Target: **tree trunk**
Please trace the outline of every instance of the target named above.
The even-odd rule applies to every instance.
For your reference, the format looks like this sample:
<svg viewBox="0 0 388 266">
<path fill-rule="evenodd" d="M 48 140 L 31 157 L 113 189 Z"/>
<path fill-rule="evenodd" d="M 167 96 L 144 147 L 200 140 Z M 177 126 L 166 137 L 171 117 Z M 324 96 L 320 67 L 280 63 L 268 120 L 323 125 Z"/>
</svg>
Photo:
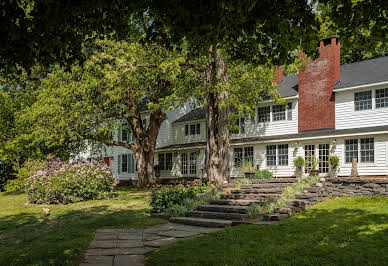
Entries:
<svg viewBox="0 0 388 266">
<path fill-rule="evenodd" d="M 155 147 L 150 147 L 150 149 L 147 148 L 148 145 L 142 144 L 138 148 L 134 153 L 136 161 L 136 166 L 138 177 L 137 187 L 142 187 L 151 186 L 155 184 L 154 175 L 154 161 Z"/>
<path fill-rule="evenodd" d="M 228 127 L 230 110 L 227 104 L 226 108 L 220 106 L 225 103 L 229 94 L 227 91 L 219 91 L 215 88 L 218 88 L 217 83 L 221 82 L 223 86 L 227 81 L 227 71 L 225 63 L 218 50 L 213 46 L 211 53 L 211 62 L 205 71 L 204 76 L 204 84 L 209 87 L 209 90 L 206 97 L 206 112 L 207 134 L 207 173 L 209 181 L 221 183 L 226 180 L 230 180 L 229 153 L 229 131 Z"/>
</svg>

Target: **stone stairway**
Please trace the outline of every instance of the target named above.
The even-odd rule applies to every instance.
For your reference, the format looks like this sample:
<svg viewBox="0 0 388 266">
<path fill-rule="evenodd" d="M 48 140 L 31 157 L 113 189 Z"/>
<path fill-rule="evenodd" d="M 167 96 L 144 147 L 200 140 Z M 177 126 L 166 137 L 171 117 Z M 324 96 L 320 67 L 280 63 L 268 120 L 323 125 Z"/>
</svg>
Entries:
<svg viewBox="0 0 388 266">
<path fill-rule="evenodd" d="M 252 180 L 253 184 L 241 185 L 239 190 L 231 190 L 230 193 L 222 194 L 220 200 L 213 200 L 207 205 L 198 206 L 195 211 L 186 212 L 186 217 L 171 217 L 170 222 L 192 225 L 211 227 L 226 227 L 240 224 L 245 222 L 249 218 L 248 213 L 248 209 L 251 204 L 263 205 L 270 198 L 279 198 L 285 187 L 297 181 L 293 178 L 279 178 L 277 179 L 268 179 Z M 272 221 L 277 220 L 274 218 L 268 218 L 267 221 Z M 276 215 L 283 217 L 282 213 L 276 213 Z"/>
</svg>

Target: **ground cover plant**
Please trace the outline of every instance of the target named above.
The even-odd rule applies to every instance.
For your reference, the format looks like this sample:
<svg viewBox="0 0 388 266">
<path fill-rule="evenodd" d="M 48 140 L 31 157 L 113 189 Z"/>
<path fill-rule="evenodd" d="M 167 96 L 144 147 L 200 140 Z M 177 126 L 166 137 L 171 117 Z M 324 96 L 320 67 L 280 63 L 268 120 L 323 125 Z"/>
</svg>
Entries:
<svg viewBox="0 0 388 266">
<path fill-rule="evenodd" d="M 81 252 L 87 248 L 94 235 L 95 230 L 99 228 L 139 228 L 152 226 L 166 221 L 149 217 L 150 205 L 149 207 L 150 192 L 146 190 L 119 188 L 116 198 L 105 200 L 94 200 L 63 205 L 44 205 L 26 204 L 26 194 L 0 193 L 0 265 L 79 265 L 81 257 Z M 42 208 L 49 208 L 51 213 L 47 218 L 43 215 Z"/>
<path fill-rule="evenodd" d="M 386 249 L 388 245 L 388 198 L 365 198 L 356 197 L 332 199 L 319 204 L 308 210 L 297 214 L 288 219 L 270 226 L 264 225 L 244 225 L 233 227 L 201 237 L 180 241 L 171 245 L 153 251 L 146 256 L 146 262 L 150 265 L 385 265 L 388 260 Z"/>
</svg>

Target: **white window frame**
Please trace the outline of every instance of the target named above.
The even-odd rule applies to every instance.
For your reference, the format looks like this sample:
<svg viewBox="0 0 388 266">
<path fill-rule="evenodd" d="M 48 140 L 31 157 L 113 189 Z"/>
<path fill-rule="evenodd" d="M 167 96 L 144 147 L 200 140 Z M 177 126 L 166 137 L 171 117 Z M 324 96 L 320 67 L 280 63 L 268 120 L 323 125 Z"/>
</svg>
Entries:
<svg viewBox="0 0 388 266">
<path fill-rule="evenodd" d="M 374 137 L 363 137 L 359 138 L 349 138 L 344 140 L 344 162 L 346 165 L 350 165 L 353 163 L 351 162 L 346 162 L 346 140 L 357 140 L 357 162 L 358 164 L 367 165 L 375 165 L 376 163 L 376 138 Z M 369 161 L 363 162 L 361 160 L 361 139 L 373 139 L 373 161 Z"/>
</svg>

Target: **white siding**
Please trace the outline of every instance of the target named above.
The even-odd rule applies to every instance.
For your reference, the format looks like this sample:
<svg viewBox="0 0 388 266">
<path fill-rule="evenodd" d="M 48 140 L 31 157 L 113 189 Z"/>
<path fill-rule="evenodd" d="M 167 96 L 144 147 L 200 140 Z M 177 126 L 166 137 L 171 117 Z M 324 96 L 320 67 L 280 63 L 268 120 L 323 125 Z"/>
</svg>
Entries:
<svg viewBox="0 0 388 266">
<path fill-rule="evenodd" d="M 387 125 L 388 119 L 388 108 L 376 108 L 375 101 L 375 88 L 385 88 L 380 86 L 372 89 L 365 89 L 352 90 L 341 92 L 335 92 L 335 123 L 336 129 L 347 129 L 352 128 L 367 127 Z M 354 92 L 367 91 L 372 90 L 372 109 L 370 110 L 355 111 L 354 106 Z"/>
<path fill-rule="evenodd" d="M 177 123 L 173 125 L 173 144 L 180 144 L 191 143 L 202 142 L 206 141 L 206 125 L 204 120 L 199 120 L 195 121 L 191 121 L 186 123 L 182 122 L 183 123 Z M 196 124 L 200 124 L 200 134 L 190 135 L 190 128 L 189 131 L 189 135 L 185 136 L 185 125 L 196 125 Z"/>
</svg>

